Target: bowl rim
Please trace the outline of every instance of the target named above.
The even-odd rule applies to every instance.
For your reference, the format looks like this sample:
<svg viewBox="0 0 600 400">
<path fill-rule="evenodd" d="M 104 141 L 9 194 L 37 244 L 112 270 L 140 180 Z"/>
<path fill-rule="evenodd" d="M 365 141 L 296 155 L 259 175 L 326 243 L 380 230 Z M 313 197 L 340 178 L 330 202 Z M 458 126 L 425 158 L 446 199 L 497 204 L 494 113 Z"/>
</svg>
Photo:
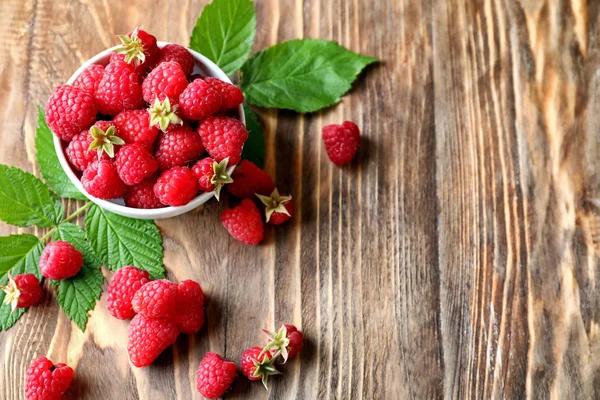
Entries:
<svg viewBox="0 0 600 400">
<path fill-rule="evenodd" d="M 53 141 L 55 150 L 61 166 L 69 179 L 80 192 L 92 202 L 104 209 L 122 216 L 139 219 L 161 219 L 174 217 L 190 211 L 205 203 L 214 196 L 213 192 L 205 193 L 198 195 L 187 204 L 182 206 L 175 207 L 171 206 L 155 209 L 141 209 L 129 207 L 108 200 L 98 199 L 87 192 L 83 187 L 81 182 L 72 169 L 66 158 L 61 140 L 53 132 Z M 228 76 L 212 61 L 198 52 L 186 47 L 194 58 L 196 63 L 202 64 L 203 67 L 210 72 L 210 76 L 215 77 L 228 83 L 232 83 Z M 101 63 L 105 58 L 110 56 L 118 46 L 114 46 L 103 51 L 90 58 L 77 69 L 65 84 L 71 85 L 83 71 L 91 65 Z M 243 106 L 241 104 L 238 109 L 240 120 L 245 126 L 246 122 Z M 158 48 L 162 48 L 172 42 L 157 41 Z M 228 171 L 231 175 L 236 165 L 229 167 Z"/>
</svg>

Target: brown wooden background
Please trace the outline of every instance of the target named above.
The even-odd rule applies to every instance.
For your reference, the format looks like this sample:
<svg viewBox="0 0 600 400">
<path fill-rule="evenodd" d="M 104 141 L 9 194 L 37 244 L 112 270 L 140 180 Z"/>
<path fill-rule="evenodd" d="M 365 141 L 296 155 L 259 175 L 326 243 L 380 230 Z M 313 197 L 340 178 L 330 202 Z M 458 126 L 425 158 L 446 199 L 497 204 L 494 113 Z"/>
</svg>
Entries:
<svg viewBox="0 0 600 400">
<path fill-rule="evenodd" d="M 259 247 L 246 247 L 230 239 L 217 218 L 225 205 L 214 203 L 183 217 L 159 222 L 171 279 L 199 279 L 208 296 L 208 324 L 196 338 L 183 337 L 150 368 L 132 369 L 126 356 L 126 324 L 107 315 L 103 297 L 93 313 L 85 335 L 66 319 L 50 293 L 7 333 L 0 333 L 0 399 L 21 399 L 25 372 L 31 360 L 42 354 L 76 367 L 76 379 L 68 399 L 196 399 L 195 374 L 200 358 L 210 349 L 238 361 L 242 350 L 262 340 L 260 329 L 287 320 L 301 327 L 309 340 L 302 355 L 285 366 L 285 376 L 273 380 L 271 393 L 240 378 L 228 398 L 317 399 L 384 399 L 481 398 L 600 399 L 600 264 L 593 245 L 600 193 L 600 2 L 580 0 L 258 0 L 258 29 L 255 49 L 297 37 L 333 39 L 355 51 L 382 58 L 382 65 L 369 69 L 342 104 L 311 116 L 265 110 L 260 113 L 266 128 L 268 153 L 267 168 L 282 189 L 292 191 L 299 212 L 288 226 L 268 230 L 267 240 Z M 36 172 L 33 142 L 36 104 L 44 104 L 53 87 L 66 81 L 79 64 L 115 42 L 114 34 L 126 32 L 139 23 L 162 39 L 185 44 L 205 1 L 96 0 L 0 0 L 0 162 Z M 322 125 L 347 119 L 356 120 L 365 135 L 359 158 L 348 168 L 337 168 L 327 160 L 319 138 Z M 17 231 L 1 224 L 1 235 Z"/>
</svg>

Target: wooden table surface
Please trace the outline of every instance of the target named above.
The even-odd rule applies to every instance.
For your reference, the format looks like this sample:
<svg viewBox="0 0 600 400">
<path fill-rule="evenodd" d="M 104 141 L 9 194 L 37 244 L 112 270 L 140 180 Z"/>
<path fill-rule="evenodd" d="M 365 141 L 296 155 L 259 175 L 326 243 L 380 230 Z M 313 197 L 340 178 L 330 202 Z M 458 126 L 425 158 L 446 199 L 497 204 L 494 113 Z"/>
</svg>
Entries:
<svg viewBox="0 0 600 400">
<path fill-rule="evenodd" d="M 600 2 L 581 0 L 352 0 L 258 0 L 256 50 L 295 37 L 332 39 L 357 52 L 381 58 L 383 63 L 367 71 L 340 105 L 309 116 L 260 109 L 267 136 L 267 170 L 296 200 L 297 212 L 291 224 L 270 230 L 263 245 L 248 248 L 231 239 L 218 221 L 225 204 L 212 203 L 185 216 L 157 222 L 164 237 L 165 261 L 171 279 L 198 279 L 208 295 L 207 326 L 195 337 L 183 337 L 150 368 L 134 369 L 126 358 L 127 323 L 113 319 L 106 311 L 104 295 L 96 307 L 84 334 L 60 312 L 52 293 L 8 331 L 0 334 L 0 399 L 22 399 L 25 372 L 32 359 L 43 354 L 76 367 L 76 379 L 67 399 L 196 399 L 195 374 L 202 355 L 213 350 L 237 361 L 244 349 L 262 341 L 260 330 L 286 320 L 302 328 L 308 341 L 302 354 L 285 366 L 285 376 L 273 379 L 271 392 L 240 378 L 228 398 L 317 399 L 383 399 L 480 398 L 600 399 L 600 262 L 593 243 L 598 238 L 600 194 Z M 35 105 L 43 105 L 54 86 L 64 83 L 80 63 L 115 43 L 115 34 L 128 31 L 138 23 L 163 40 L 185 44 L 205 1 L 106 0 L 102 1 L 2 0 L 0 14 L 0 162 L 38 173 L 34 160 Z M 357 122 L 365 136 L 358 158 L 350 167 L 338 168 L 328 161 L 319 138 L 322 125 L 350 119 Z M 18 231 L 1 223 L 1 235 Z"/>
</svg>

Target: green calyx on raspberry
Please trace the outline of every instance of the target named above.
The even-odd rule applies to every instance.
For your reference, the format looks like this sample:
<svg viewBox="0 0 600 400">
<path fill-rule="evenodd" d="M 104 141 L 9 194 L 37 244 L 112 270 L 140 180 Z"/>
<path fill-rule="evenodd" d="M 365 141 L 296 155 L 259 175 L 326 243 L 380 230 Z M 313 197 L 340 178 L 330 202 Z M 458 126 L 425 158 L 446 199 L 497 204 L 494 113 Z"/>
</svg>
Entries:
<svg viewBox="0 0 600 400">
<path fill-rule="evenodd" d="M 157 98 L 156 98 L 152 107 L 148 109 L 150 116 L 150 126 L 158 125 L 163 132 L 168 128 L 170 124 L 176 124 L 183 125 L 183 121 L 180 117 L 175 114 L 178 108 L 178 105 L 171 106 L 169 98 L 168 97 L 162 102 Z"/>
<path fill-rule="evenodd" d="M 135 66 L 142 64 L 145 60 L 146 55 L 145 54 L 143 45 L 138 37 L 139 26 L 133 30 L 130 36 L 124 35 L 119 35 L 117 36 L 122 43 L 119 47 L 115 49 L 115 52 L 125 54 L 125 62 L 129 64 L 133 62 Z"/>
<path fill-rule="evenodd" d="M 269 354 L 264 357 L 261 356 L 266 352 L 266 348 L 263 349 L 258 358 L 263 358 L 263 360 L 259 361 L 253 358 L 252 361 L 256 367 L 253 376 L 258 378 L 259 376 L 262 383 L 267 391 L 269 390 L 268 385 L 268 380 L 269 376 L 281 374 L 281 372 L 277 370 L 274 364 L 275 360 L 279 357 L 280 353 L 278 352 L 273 355 Z"/>
<path fill-rule="evenodd" d="M 262 330 L 268 337 L 268 343 L 263 350 L 263 352 L 267 351 L 271 351 L 275 350 L 277 352 L 276 355 L 280 355 L 284 358 L 284 363 L 287 362 L 288 356 L 288 348 L 290 341 L 287 335 L 287 330 L 284 324 L 279 331 L 274 331 Z M 277 357 L 273 355 L 272 359 L 276 359 Z M 274 192 L 278 191 L 276 188 Z"/>
<path fill-rule="evenodd" d="M 10 271 L 8 273 L 8 281 L 7 285 L 0 287 L 5 293 L 4 304 L 11 304 L 11 315 L 16 310 L 19 298 L 21 293 L 15 281 L 12 277 Z"/>
<path fill-rule="evenodd" d="M 276 187 L 270 196 L 266 196 L 258 194 L 256 195 L 266 207 L 266 220 L 268 223 L 273 213 L 278 212 L 290 216 L 289 213 L 285 207 L 285 203 L 286 203 L 292 200 L 292 196 L 281 196 Z"/>
<path fill-rule="evenodd" d="M 114 126 L 111 126 L 104 131 L 95 125 L 90 129 L 90 133 L 93 139 L 93 140 L 89 147 L 89 150 L 97 150 L 99 159 L 104 152 L 111 158 L 113 158 L 115 154 L 114 149 L 114 145 L 123 145 L 125 144 L 124 140 L 117 136 L 116 134 Z"/>
<path fill-rule="evenodd" d="M 213 165 L 213 169 L 214 173 L 210 181 L 215 186 L 214 193 L 215 197 L 219 202 L 220 196 L 220 192 L 222 188 L 225 184 L 232 183 L 233 180 L 227 171 L 228 163 L 229 159 L 228 157 L 219 162 L 214 161 Z"/>
</svg>

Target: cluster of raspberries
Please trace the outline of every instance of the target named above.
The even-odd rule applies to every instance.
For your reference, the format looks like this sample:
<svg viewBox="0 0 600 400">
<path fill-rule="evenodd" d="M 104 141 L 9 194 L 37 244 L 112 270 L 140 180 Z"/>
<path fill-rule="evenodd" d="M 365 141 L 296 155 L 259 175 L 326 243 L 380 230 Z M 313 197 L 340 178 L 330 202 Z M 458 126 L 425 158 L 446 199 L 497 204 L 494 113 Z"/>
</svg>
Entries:
<svg viewBox="0 0 600 400">
<path fill-rule="evenodd" d="M 108 65 L 91 65 L 79 75 L 72 85 L 64 85 L 55 89 L 46 106 L 46 121 L 54 133 L 63 141 L 67 158 L 73 169 L 81 174 L 82 185 L 89 194 L 100 199 L 114 199 L 123 197 L 127 206 L 137 208 L 158 208 L 166 206 L 181 206 L 188 203 L 201 191 L 218 193 L 222 185 L 230 181 L 226 166 L 240 163 L 243 146 L 248 137 L 248 132 L 239 118 L 238 109 L 244 99 L 242 92 L 238 87 L 215 78 L 193 74 L 195 64 L 192 54 L 184 47 L 174 44 L 159 48 L 155 37 L 138 28 L 120 38 L 122 43 L 112 55 Z"/>
</svg>

